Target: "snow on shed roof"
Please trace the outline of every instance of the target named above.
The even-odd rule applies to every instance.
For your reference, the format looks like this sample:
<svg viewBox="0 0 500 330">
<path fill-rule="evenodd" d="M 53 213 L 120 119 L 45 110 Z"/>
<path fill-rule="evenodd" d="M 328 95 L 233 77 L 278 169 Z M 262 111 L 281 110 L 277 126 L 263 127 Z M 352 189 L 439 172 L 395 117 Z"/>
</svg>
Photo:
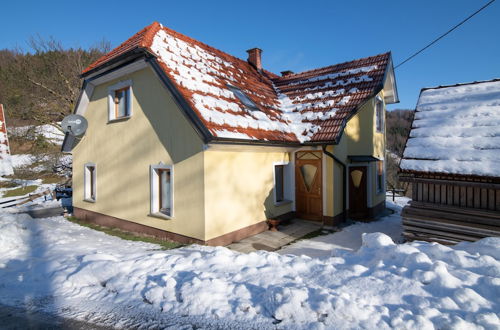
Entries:
<svg viewBox="0 0 500 330">
<path fill-rule="evenodd" d="M 400 166 L 403 172 L 425 172 L 496 177 L 500 177 L 500 79 L 490 81 L 476 82 L 451 86 L 442 86 L 435 88 L 423 89 L 420 94 L 412 127 Z"/>
<path fill-rule="evenodd" d="M 359 106 L 382 89 L 388 71 L 392 69 L 391 57 L 388 53 L 296 74 L 280 77 L 265 70 L 259 71 L 246 61 L 237 58 L 165 27 L 156 22 L 141 31 L 85 69 L 83 75 L 96 71 L 104 64 L 137 49 L 142 49 L 155 56 L 162 69 L 188 103 L 197 116 L 214 137 L 221 138 L 283 142 L 303 142 L 336 141 L 340 138 L 345 121 L 352 116 Z M 233 86 L 245 93 L 259 109 L 248 109 L 234 93 Z"/>
<path fill-rule="evenodd" d="M 4 108 L 2 104 L 0 104 L 0 176 L 14 174 L 13 169 L 8 140 L 6 124 L 4 113 Z"/>
</svg>

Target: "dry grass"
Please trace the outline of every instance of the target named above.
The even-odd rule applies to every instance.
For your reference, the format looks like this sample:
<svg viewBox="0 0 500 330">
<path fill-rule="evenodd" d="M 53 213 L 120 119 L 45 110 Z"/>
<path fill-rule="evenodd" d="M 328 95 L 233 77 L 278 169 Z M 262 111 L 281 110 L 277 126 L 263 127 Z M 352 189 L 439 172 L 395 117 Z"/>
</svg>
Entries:
<svg viewBox="0 0 500 330">
<path fill-rule="evenodd" d="M 27 186 L 14 189 L 4 192 L 3 196 L 4 198 L 9 197 L 21 196 L 26 194 L 34 192 L 38 187 L 39 186 L 33 185 L 29 186 Z"/>
</svg>

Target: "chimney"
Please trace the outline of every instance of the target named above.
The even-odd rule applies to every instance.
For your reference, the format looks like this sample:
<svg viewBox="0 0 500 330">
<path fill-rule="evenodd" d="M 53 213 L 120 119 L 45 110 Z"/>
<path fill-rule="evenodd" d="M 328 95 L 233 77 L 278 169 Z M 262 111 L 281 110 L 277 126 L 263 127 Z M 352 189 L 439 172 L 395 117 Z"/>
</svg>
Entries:
<svg viewBox="0 0 500 330">
<path fill-rule="evenodd" d="M 248 50 L 247 49 L 248 57 L 247 61 L 259 71 L 263 70 L 262 69 L 262 63 L 261 58 L 262 50 L 258 48 L 253 48 Z"/>
<path fill-rule="evenodd" d="M 282 77 L 286 77 L 291 75 L 295 72 L 288 70 L 284 71 L 281 72 Z"/>
</svg>

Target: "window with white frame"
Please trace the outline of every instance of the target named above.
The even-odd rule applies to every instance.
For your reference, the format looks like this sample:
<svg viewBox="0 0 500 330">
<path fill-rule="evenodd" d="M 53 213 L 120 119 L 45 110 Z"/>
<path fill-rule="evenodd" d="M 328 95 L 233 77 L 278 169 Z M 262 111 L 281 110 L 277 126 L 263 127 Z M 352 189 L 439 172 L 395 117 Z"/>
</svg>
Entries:
<svg viewBox="0 0 500 330">
<path fill-rule="evenodd" d="M 151 214 L 154 215 L 169 218 L 173 217 L 173 165 L 166 165 L 161 164 L 157 165 L 151 165 Z"/>
<path fill-rule="evenodd" d="M 376 100 L 376 128 L 377 132 L 384 132 L 384 107 L 383 100 L 379 97 L 377 97 Z"/>
<path fill-rule="evenodd" d="M 120 82 L 110 87 L 108 91 L 108 118 L 110 121 L 128 118 L 132 115 L 132 80 Z"/>
<path fill-rule="evenodd" d="M 290 192 L 290 188 L 293 183 L 292 183 L 290 178 L 291 174 L 291 166 L 287 163 L 274 163 L 274 174 L 273 172 L 274 179 L 274 203 L 278 205 L 289 202 L 293 199 Z"/>
<path fill-rule="evenodd" d="M 84 165 L 84 200 L 94 202 L 96 201 L 96 165 L 93 163 L 88 163 Z"/>
<path fill-rule="evenodd" d="M 384 192 L 385 186 L 385 184 L 384 179 L 385 181 L 384 172 L 384 161 L 382 160 L 380 160 L 376 162 L 376 169 L 377 171 L 376 180 L 377 193 L 381 193 Z"/>
</svg>

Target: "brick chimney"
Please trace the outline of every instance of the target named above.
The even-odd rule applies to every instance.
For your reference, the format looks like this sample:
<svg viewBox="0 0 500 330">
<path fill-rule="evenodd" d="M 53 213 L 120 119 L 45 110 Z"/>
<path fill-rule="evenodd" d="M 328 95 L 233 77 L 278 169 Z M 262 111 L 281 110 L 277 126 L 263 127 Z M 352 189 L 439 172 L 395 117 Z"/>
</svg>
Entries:
<svg viewBox="0 0 500 330">
<path fill-rule="evenodd" d="M 258 48 L 253 48 L 248 50 L 247 49 L 248 57 L 247 61 L 258 70 L 261 71 L 262 69 L 262 63 L 261 58 L 262 50 Z"/>
<path fill-rule="evenodd" d="M 282 77 L 284 77 L 292 75 L 294 72 L 289 70 L 285 70 L 287 71 L 282 71 L 281 73 Z"/>
</svg>

